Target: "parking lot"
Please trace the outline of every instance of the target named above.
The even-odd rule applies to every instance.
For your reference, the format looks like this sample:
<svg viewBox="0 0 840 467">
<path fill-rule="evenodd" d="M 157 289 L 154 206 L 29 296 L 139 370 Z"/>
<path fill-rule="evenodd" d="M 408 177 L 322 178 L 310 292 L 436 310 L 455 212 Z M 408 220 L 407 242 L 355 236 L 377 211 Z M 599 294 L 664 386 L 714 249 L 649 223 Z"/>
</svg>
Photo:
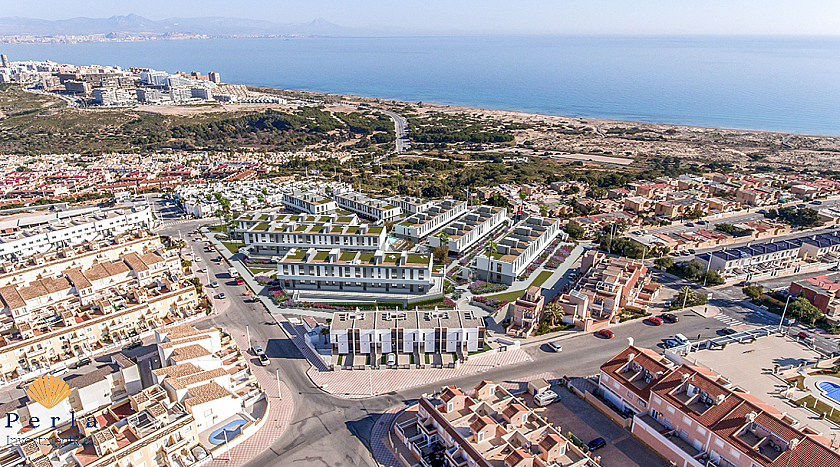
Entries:
<svg viewBox="0 0 840 467">
<path fill-rule="evenodd" d="M 594 452 L 594 456 L 601 456 L 603 467 L 669 467 L 668 461 L 661 457 L 638 440 L 629 432 L 614 422 L 586 401 L 578 397 L 565 388 L 555 385 L 551 389 L 561 396 L 561 400 L 543 408 L 535 409 L 565 435 L 570 432 L 586 443 L 601 436 L 608 443 L 605 447 Z M 530 407 L 535 407 L 531 395 L 522 395 Z"/>
<path fill-rule="evenodd" d="M 819 418 L 813 413 L 788 401 L 783 394 L 789 385 L 771 373 L 776 365 L 784 368 L 795 367 L 805 363 L 812 363 L 819 358 L 819 354 L 807 347 L 805 343 L 792 338 L 776 335 L 757 339 L 754 343 L 730 344 L 721 350 L 703 350 L 691 353 L 689 358 L 727 378 L 734 384 L 742 388 L 780 411 L 786 413 L 830 438 L 835 433 L 840 434 L 840 428 Z"/>
</svg>

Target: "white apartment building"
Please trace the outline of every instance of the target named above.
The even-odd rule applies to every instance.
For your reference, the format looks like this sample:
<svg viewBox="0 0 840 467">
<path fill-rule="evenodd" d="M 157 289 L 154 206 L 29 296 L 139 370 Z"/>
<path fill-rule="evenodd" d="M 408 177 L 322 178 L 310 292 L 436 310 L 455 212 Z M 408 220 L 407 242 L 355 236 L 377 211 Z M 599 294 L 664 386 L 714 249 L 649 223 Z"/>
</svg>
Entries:
<svg viewBox="0 0 840 467">
<path fill-rule="evenodd" d="M 283 204 L 290 210 L 294 212 L 299 212 L 317 215 L 324 215 L 334 213 L 337 207 L 336 202 L 318 194 L 313 192 L 309 192 L 298 190 L 293 190 L 283 194 Z"/>
<path fill-rule="evenodd" d="M 257 223 L 245 231 L 240 231 L 246 247 L 254 254 L 265 255 L 280 255 L 293 248 L 340 248 L 346 250 L 364 250 L 371 251 L 384 250 L 387 243 L 386 227 L 367 224 L 358 225 L 339 221 L 338 215 L 331 216 L 293 216 L 298 218 L 290 221 L 273 221 Z"/>
<path fill-rule="evenodd" d="M 483 321 L 468 310 L 449 309 L 443 310 L 437 310 L 403 311 L 386 310 L 362 312 L 335 312 L 330 325 L 330 341 L 334 355 L 398 353 L 402 354 L 423 353 L 433 354 L 456 353 L 460 357 L 484 348 L 485 329 Z"/>
<path fill-rule="evenodd" d="M 372 198 L 364 194 L 356 192 L 348 192 L 334 196 L 338 207 L 345 210 L 356 214 L 361 217 L 377 221 L 389 221 L 397 218 L 402 214 L 402 210 L 397 206 L 389 202 L 378 199 Z"/>
<path fill-rule="evenodd" d="M 428 254 L 389 253 L 379 250 L 374 252 L 356 251 L 343 251 L 339 248 L 325 249 L 307 248 L 309 249 L 290 249 L 277 263 L 277 279 L 283 281 L 286 290 L 306 290 L 406 294 L 425 294 L 436 284 L 432 274 L 432 256 Z"/>
<path fill-rule="evenodd" d="M 434 205 L 422 212 L 418 212 L 398 223 L 394 227 L 394 235 L 410 240 L 414 242 L 418 242 L 424 238 L 458 218 L 467 212 L 467 202 L 450 199 L 437 201 Z"/>
<path fill-rule="evenodd" d="M 405 196 L 395 196 L 390 198 L 391 204 L 399 207 L 405 215 L 410 215 L 425 211 L 434 205 L 434 201 L 420 198 Z"/>
<path fill-rule="evenodd" d="M 447 244 L 450 252 L 455 253 L 463 252 L 482 238 L 498 229 L 508 220 L 506 208 L 487 206 L 474 207 L 470 212 L 429 238 L 429 244 L 433 247 L 437 247 L 443 244 Z"/>
<path fill-rule="evenodd" d="M 511 285 L 524 271 L 531 262 L 558 236 L 565 240 L 569 237 L 561 228 L 559 220 L 555 219 L 531 216 L 513 227 L 508 233 L 497 242 L 497 251 L 489 257 L 484 254 L 479 255 L 476 259 L 476 271 L 481 279 L 490 282 L 497 282 Z"/>
<path fill-rule="evenodd" d="M 14 226 L 3 225 L 3 231 L 8 232 L 0 235 L 0 259 L 8 261 L 20 261 L 35 254 L 48 252 L 90 241 L 105 239 L 114 235 L 150 227 L 153 220 L 151 207 L 122 210 L 100 211 L 64 220 L 57 219 L 34 227 L 21 228 Z M 20 225 L 27 222 L 22 218 L 15 221 Z M 39 220 L 44 215 L 38 215 Z"/>
</svg>

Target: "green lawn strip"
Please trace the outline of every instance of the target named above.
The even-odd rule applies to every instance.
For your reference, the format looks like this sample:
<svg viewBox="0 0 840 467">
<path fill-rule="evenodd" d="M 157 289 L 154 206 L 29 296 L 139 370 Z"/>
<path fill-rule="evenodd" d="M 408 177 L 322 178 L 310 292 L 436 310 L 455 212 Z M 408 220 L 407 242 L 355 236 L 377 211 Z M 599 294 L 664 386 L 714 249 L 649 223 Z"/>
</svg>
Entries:
<svg viewBox="0 0 840 467">
<path fill-rule="evenodd" d="M 222 242 L 222 243 L 231 253 L 232 254 L 236 254 L 239 248 L 243 247 L 246 245 L 244 243 L 238 242 Z"/>
<path fill-rule="evenodd" d="M 261 274 L 270 272 L 274 272 L 278 271 L 274 268 L 250 268 L 249 266 L 249 270 L 254 274 Z"/>
<path fill-rule="evenodd" d="M 529 284 L 525 288 L 493 295 L 487 295 L 486 298 L 492 298 L 504 301 L 512 302 L 523 295 L 527 289 L 529 287 L 533 285 L 540 286 L 547 281 L 549 277 L 553 274 L 553 271 L 543 271 Z"/>
<path fill-rule="evenodd" d="M 548 279 L 550 277 L 553 275 L 554 271 L 542 271 L 534 280 L 531 284 L 531 286 L 540 286 L 545 283 Z"/>
<path fill-rule="evenodd" d="M 813 396 L 810 395 L 796 401 L 819 414 L 825 413 L 827 418 L 828 418 L 836 423 L 840 423 L 840 409 L 834 409 L 832 414 L 832 406 L 817 399 Z"/>
</svg>

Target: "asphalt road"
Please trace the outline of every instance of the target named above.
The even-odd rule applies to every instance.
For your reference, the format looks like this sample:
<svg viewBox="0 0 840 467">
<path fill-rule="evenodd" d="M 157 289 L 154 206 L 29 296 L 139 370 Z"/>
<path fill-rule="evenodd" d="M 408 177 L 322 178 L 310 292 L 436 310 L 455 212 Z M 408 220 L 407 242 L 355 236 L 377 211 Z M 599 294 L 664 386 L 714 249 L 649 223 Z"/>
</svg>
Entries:
<svg viewBox="0 0 840 467">
<path fill-rule="evenodd" d="M 390 116 L 395 121 L 395 130 L 396 142 L 395 153 L 402 153 L 410 147 L 410 142 L 408 134 L 408 123 L 406 118 L 392 111 L 376 109 L 383 113 Z"/>
<path fill-rule="evenodd" d="M 496 382 L 521 381 L 532 375 L 549 371 L 558 376 L 587 376 L 597 373 L 600 365 L 625 347 L 631 337 L 637 345 L 661 350 L 662 340 L 679 332 L 693 339 L 715 337 L 727 325 L 719 320 L 702 318 L 692 313 L 680 312 L 680 323 L 654 326 L 640 320 L 624 323 L 614 327 L 615 339 L 603 339 L 588 333 L 564 339 L 562 353 L 549 352 L 544 342 L 527 344 L 523 347 L 534 360 L 522 364 L 499 367 L 478 374 L 447 380 L 362 400 L 350 400 L 334 397 L 321 391 L 305 376 L 309 363 L 260 304 L 244 300 L 244 286 L 239 286 L 229 277 L 226 263 L 218 264 L 208 261 L 219 253 L 204 253 L 202 244 L 193 242 L 188 237 L 189 228 L 181 224 L 164 227 L 160 233 L 175 236 L 180 228 L 195 253 L 203 259 L 196 267 L 207 267 L 212 280 L 220 282 L 215 292 L 224 292 L 228 298 L 215 301 L 219 313 L 204 325 L 214 324 L 243 335 L 247 325 L 253 343 L 262 344 L 271 360 L 270 367 L 255 370 L 273 372 L 279 369 L 281 377 L 293 394 L 295 406 L 292 422 L 280 439 L 247 465 L 255 467 L 301 465 L 320 465 L 375 466 L 368 447 L 371 430 L 381 414 L 392 407 L 416 400 L 422 394 L 436 390 L 446 384 L 455 384 L 469 389 L 485 378 Z M 197 274 L 204 281 L 208 280 L 204 274 Z"/>
</svg>

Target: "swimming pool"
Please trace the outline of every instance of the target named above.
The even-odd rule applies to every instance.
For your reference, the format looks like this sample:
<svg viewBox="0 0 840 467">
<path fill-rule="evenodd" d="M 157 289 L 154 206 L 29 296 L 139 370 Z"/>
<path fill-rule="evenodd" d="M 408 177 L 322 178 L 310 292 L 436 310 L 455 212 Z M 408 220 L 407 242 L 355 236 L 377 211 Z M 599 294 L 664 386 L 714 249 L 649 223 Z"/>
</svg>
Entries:
<svg viewBox="0 0 840 467">
<path fill-rule="evenodd" d="M 825 396 L 835 401 L 836 402 L 840 403 L 840 385 L 832 382 L 824 381 L 818 383 L 817 386 L 824 392 Z"/>
<path fill-rule="evenodd" d="M 248 422 L 240 418 L 229 423 L 222 427 L 215 430 L 209 435 L 208 439 L 212 444 L 217 445 L 224 444 L 241 434 L 241 427 Z"/>
</svg>

